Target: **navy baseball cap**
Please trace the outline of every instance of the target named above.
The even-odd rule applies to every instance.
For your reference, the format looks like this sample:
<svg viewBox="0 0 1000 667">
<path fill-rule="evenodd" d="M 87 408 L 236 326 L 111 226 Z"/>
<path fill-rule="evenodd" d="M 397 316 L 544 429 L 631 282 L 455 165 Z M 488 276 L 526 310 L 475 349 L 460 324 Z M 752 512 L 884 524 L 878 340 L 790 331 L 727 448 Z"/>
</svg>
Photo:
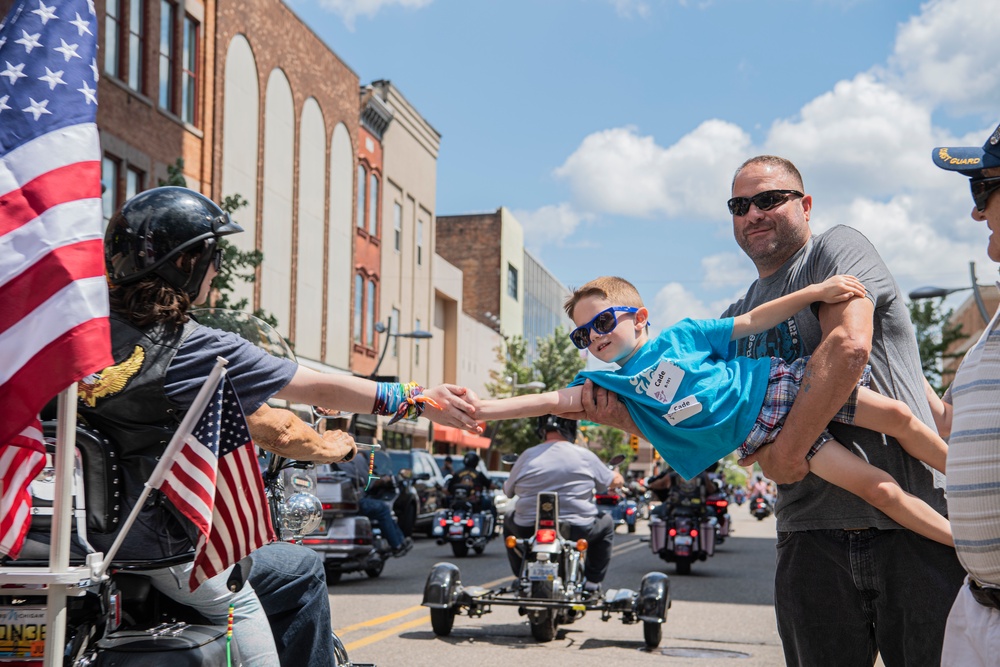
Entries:
<svg viewBox="0 0 1000 667">
<path fill-rule="evenodd" d="M 982 147 L 940 147 L 933 149 L 932 158 L 936 166 L 946 170 L 957 171 L 969 177 L 980 177 L 982 170 L 995 167 L 1000 167 L 1000 125 L 993 132 Z"/>
</svg>

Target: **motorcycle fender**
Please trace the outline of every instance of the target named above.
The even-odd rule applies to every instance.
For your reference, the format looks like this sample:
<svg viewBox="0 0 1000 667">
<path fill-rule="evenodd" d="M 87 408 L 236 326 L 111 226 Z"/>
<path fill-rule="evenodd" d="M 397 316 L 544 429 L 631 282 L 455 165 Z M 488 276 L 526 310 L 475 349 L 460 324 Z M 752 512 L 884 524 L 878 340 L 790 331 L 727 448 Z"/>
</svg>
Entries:
<svg viewBox="0 0 1000 667">
<path fill-rule="evenodd" d="M 670 583 L 668 575 L 658 572 L 648 572 L 642 579 L 636 605 L 636 614 L 641 621 L 648 622 L 662 623 L 666 621 L 667 611 L 671 605 L 669 590 Z"/>
<path fill-rule="evenodd" d="M 454 605 L 462 589 L 459 568 L 453 564 L 444 562 L 435 564 L 428 576 L 424 589 L 422 605 L 431 608 L 449 608 Z"/>
</svg>

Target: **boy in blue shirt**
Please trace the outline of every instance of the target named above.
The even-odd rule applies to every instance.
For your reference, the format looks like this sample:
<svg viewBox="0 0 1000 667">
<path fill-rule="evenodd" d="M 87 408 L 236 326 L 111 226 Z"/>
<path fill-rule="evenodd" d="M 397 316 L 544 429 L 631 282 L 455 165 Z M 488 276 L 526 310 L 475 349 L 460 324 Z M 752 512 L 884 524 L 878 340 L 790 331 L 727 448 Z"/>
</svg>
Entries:
<svg viewBox="0 0 1000 667">
<path fill-rule="evenodd" d="M 789 364 L 777 358 L 736 357 L 730 342 L 768 330 L 815 302 L 838 303 L 866 295 L 865 287 L 853 276 L 836 276 L 776 299 L 735 318 L 712 320 L 684 320 L 664 330 L 653 340 L 647 335 L 648 314 L 634 285 L 619 277 L 600 277 L 575 290 L 564 308 L 578 326 L 570 335 L 575 345 L 605 362 L 619 364 L 618 370 L 581 371 L 568 388 L 536 395 L 477 401 L 476 418 L 486 420 L 581 413 L 581 388 L 586 378 L 620 396 L 634 421 L 665 461 L 688 480 L 738 447 L 741 459 L 776 437 L 798 391 L 808 357 Z M 904 527 L 944 544 L 953 545 L 948 521 L 920 499 L 905 492 L 890 475 L 850 452 L 825 431 L 807 454 L 811 473 L 864 499 Z M 932 429 L 916 418 L 905 404 L 869 390 L 867 369 L 853 396 L 833 420 L 881 432 L 896 438 L 909 454 L 944 473 L 947 445 Z"/>
</svg>

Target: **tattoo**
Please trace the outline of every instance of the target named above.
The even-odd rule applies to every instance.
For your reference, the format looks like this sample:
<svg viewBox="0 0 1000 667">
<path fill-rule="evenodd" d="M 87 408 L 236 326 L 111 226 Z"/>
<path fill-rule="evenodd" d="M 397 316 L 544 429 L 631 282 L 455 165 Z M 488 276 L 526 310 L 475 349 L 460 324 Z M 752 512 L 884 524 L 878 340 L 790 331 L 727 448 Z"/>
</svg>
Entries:
<svg viewBox="0 0 1000 667">
<path fill-rule="evenodd" d="M 807 367 L 805 370 L 803 377 L 803 381 L 800 387 L 800 391 L 807 393 L 811 390 L 811 381 L 812 371 Z"/>
</svg>

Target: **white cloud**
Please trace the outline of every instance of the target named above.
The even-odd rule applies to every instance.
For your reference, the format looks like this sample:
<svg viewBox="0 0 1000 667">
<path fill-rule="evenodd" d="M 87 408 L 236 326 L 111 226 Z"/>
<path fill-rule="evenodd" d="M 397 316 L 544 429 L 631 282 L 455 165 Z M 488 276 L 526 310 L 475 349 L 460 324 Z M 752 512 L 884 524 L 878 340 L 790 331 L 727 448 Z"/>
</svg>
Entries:
<svg viewBox="0 0 1000 667">
<path fill-rule="evenodd" d="M 625 18 L 630 18 L 634 16 L 641 18 L 649 17 L 650 11 L 649 3 L 642 0 L 608 0 L 615 10 L 618 15 Z"/>
<path fill-rule="evenodd" d="M 349 30 L 353 30 L 356 18 L 362 16 L 370 18 L 375 16 L 383 7 L 398 6 L 410 9 L 418 9 L 429 5 L 434 0 L 319 0 L 320 6 L 340 16 Z"/>
<path fill-rule="evenodd" d="M 548 205 L 532 211 L 522 210 L 513 211 L 514 216 L 522 225 L 525 237 L 525 244 L 532 250 L 539 250 L 544 246 L 549 244 L 562 245 L 574 233 L 581 222 L 591 216 L 579 214 L 569 203 L 561 203 L 557 205 Z"/>
<path fill-rule="evenodd" d="M 653 137 L 640 135 L 635 127 L 614 128 L 590 134 L 554 173 L 567 181 L 575 197 L 574 205 L 585 211 L 643 218 L 690 215 L 718 220 L 727 195 L 732 171 L 749 149 L 750 137 L 736 125 L 719 120 L 707 120 L 671 147 L 664 148 L 658 145 Z"/>
</svg>

